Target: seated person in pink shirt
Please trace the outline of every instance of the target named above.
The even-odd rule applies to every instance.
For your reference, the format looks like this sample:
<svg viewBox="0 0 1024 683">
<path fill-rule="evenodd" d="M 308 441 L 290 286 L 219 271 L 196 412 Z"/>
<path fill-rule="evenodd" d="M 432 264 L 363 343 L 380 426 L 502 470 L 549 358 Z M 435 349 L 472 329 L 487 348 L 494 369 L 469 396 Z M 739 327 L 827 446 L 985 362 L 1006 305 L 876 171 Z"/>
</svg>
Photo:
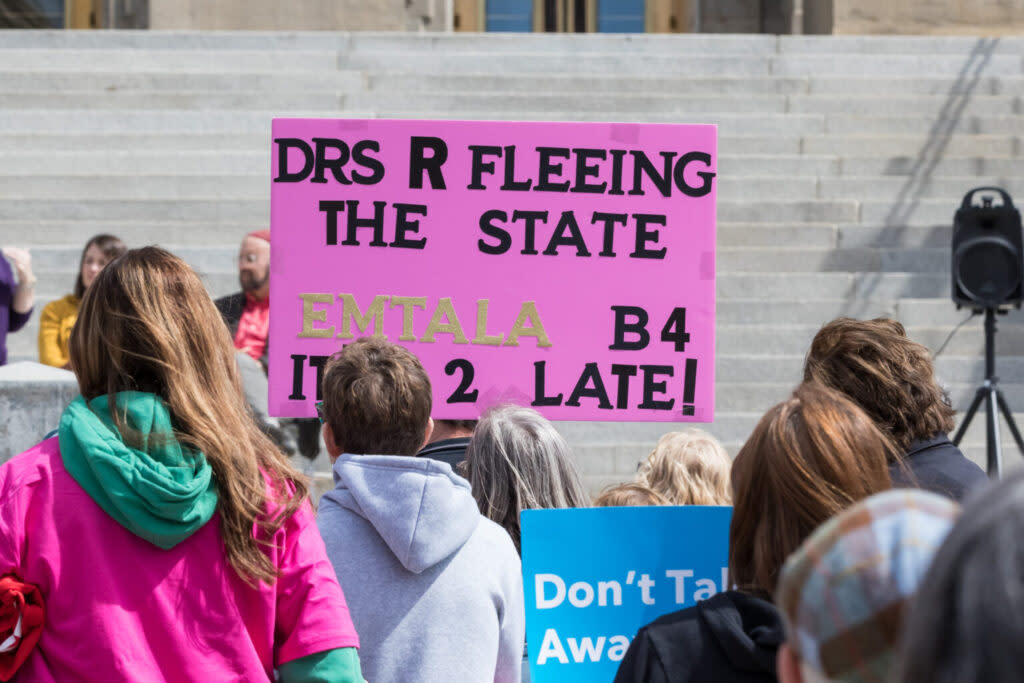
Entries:
<svg viewBox="0 0 1024 683">
<path fill-rule="evenodd" d="M 249 416 L 240 387 L 232 342 L 199 278 L 183 261 L 161 249 L 149 247 L 128 252 L 101 272 L 86 293 L 68 346 L 81 393 L 62 414 L 58 438 L 51 438 L 0 466 L 0 570 L 37 587 L 46 608 L 40 637 L 14 677 L 35 682 L 82 680 L 193 681 L 261 680 L 362 682 L 354 626 L 316 527 L 305 482 Z"/>
</svg>

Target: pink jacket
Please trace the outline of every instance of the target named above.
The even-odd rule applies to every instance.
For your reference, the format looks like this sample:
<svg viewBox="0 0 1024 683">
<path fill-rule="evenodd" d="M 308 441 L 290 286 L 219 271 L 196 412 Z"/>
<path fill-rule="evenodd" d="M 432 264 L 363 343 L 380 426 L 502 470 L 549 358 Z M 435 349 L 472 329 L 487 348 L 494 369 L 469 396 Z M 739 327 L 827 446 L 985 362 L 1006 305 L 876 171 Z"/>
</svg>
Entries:
<svg viewBox="0 0 1024 683">
<path fill-rule="evenodd" d="M 19 673 L 19 679 L 36 683 L 73 680 L 218 681 L 273 681 L 273 668 L 288 661 L 333 648 L 359 646 L 344 598 L 308 505 L 291 517 L 274 536 L 274 547 L 265 550 L 282 573 L 274 585 L 248 586 L 228 564 L 220 537 L 218 515 L 173 549 L 163 550 L 138 537 L 110 518 L 65 471 L 56 438 L 51 438 L 0 466 L 0 574 L 11 571 L 39 586 L 46 601 L 46 622 L 40 642 Z"/>
</svg>

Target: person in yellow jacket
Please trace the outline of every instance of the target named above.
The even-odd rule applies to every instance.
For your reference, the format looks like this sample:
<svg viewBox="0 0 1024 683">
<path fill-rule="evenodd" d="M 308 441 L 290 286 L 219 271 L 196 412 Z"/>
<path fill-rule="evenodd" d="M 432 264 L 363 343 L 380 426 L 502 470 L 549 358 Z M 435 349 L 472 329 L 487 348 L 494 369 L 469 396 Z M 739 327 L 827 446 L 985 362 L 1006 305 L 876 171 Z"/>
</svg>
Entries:
<svg viewBox="0 0 1024 683">
<path fill-rule="evenodd" d="M 40 363 L 56 367 L 69 368 L 68 342 L 77 316 L 82 297 L 97 275 L 109 262 L 126 252 L 126 247 L 120 239 L 108 234 L 99 234 L 91 238 L 85 245 L 80 262 L 80 266 L 73 293 L 46 305 L 41 313 L 38 339 L 39 359 Z"/>
</svg>

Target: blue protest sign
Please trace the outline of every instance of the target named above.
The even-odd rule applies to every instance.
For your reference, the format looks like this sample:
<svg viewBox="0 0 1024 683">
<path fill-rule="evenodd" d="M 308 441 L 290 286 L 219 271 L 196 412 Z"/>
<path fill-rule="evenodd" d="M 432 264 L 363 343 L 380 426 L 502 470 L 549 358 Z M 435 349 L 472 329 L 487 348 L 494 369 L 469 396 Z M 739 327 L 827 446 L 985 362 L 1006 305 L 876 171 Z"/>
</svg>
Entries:
<svg viewBox="0 0 1024 683">
<path fill-rule="evenodd" d="M 659 616 L 689 606 L 727 588 L 728 533 L 732 507 L 691 506 L 682 507 L 650 506 L 524 511 L 521 516 L 522 548 L 528 648 L 532 683 L 598 683 L 611 682 L 636 630 Z"/>
</svg>

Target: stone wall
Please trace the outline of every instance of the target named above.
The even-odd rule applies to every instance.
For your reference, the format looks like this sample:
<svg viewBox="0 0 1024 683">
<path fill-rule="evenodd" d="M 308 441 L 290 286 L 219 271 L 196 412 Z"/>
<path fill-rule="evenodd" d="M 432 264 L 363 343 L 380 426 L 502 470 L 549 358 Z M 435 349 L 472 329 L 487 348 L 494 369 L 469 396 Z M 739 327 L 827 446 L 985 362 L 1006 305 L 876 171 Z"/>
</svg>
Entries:
<svg viewBox="0 0 1024 683">
<path fill-rule="evenodd" d="M 1024 33 L 1024 0 L 691 0 L 699 3 L 699 32 L 708 33 L 909 34 L 928 34 L 1007 35 Z M 454 0 L 290 0 L 148 0 L 149 27 L 153 29 L 396 31 L 412 32 L 449 30 Z M 482 19 L 475 14 L 463 17 L 463 23 L 475 27 Z M 459 4 L 479 8 L 480 2 Z M 683 13 L 688 21 L 691 12 L 687 9 Z M 676 22 L 678 27 L 685 29 L 685 23 Z"/>
<path fill-rule="evenodd" d="M 78 393 L 78 387 L 75 377 L 71 372 L 31 362 L 20 362 L 0 367 L 0 463 L 5 461 L 37 443 L 49 432 L 57 428 L 62 411 Z"/>
<path fill-rule="evenodd" d="M 447 30 L 449 21 L 447 0 L 375 0 L 371 3 L 364 0 L 291 0 L 284 2 L 277 0 L 149 0 L 149 28 L 154 29 L 260 30 L 403 31 L 410 32 Z"/>
<path fill-rule="evenodd" d="M 956 34 L 979 35 L 1012 35 L 1024 32 L 1024 0 L 831 0 L 822 4 L 832 4 L 834 16 L 833 32 L 837 34 L 920 34 L 947 35 Z M 819 0 L 804 0 L 805 12 Z"/>
</svg>

